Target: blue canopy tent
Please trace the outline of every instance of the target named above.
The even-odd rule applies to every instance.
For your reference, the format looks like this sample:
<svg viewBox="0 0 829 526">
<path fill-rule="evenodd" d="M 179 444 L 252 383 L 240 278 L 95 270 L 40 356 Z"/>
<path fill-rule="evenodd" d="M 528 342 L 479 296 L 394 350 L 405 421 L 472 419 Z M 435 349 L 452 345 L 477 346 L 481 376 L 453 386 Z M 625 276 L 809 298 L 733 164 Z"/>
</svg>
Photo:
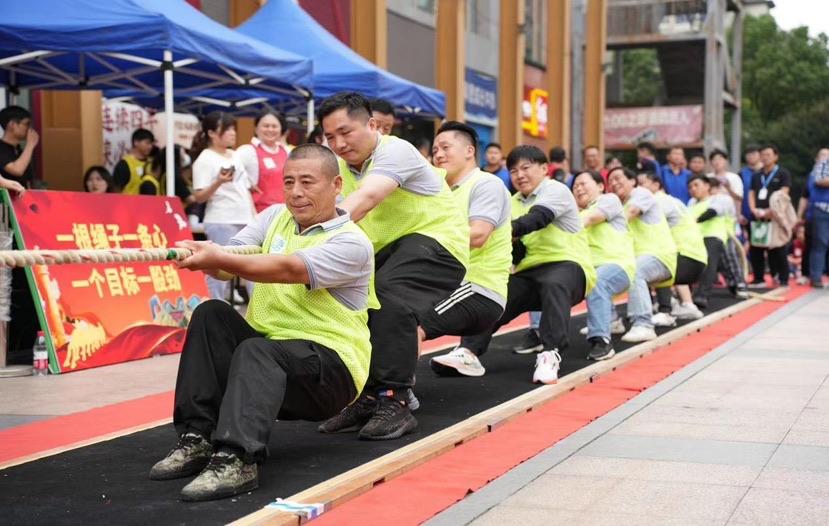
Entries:
<svg viewBox="0 0 829 526">
<path fill-rule="evenodd" d="M 384 98 L 406 113 L 419 113 L 441 117 L 445 115 L 445 95 L 440 91 L 419 85 L 388 72 L 366 60 L 341 42 L 320 25 L 293 0 L 269 0 L 247 21 L 237 28 L 238 32 L 285 49 L 314 61 L 314 95 L 318 100 L 344 90 L 353 90 L 370 97 Z"/>
<path fill-rule="evenodd" d="M 313 63 L 309 60 L 240 34 L 210 19 L 182 0 L 13 0 L 4 2 L 0 25 L 0 84 L 8 87 L 11 93 L 23 87 L 33 89 L 78 89 L 123 90 L 157 97 L 163 94 L 167 123 L 166 145 L 173 146 L 173 75 L 180 94 L 197 95 L 204 90 L 235 87 L 240 97 L 249 97 L 248 88 L 272 98 L 287 97 L 311 99 Z M 167 191 L 173 195 L 173 148 L 167 147 Z"/>
</svg>

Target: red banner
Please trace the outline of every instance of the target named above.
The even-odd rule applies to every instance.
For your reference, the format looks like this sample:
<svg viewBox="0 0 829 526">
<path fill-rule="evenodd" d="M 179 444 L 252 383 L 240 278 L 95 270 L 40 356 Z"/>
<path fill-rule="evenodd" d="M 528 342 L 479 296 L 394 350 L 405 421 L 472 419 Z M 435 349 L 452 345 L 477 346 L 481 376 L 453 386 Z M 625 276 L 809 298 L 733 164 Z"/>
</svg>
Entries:
<svg viewBox="0 0 829 526">
<path fill-rule="evenodd" d="M 71 371 L 165 354 L 180 352 L 186 326 L 194 309 L 208 295 L 203 273 L 179 271 L 173 262 L 134 263 L 136 262 L 39 266 L 28 269 L 29 280 L 34 289 L 38 314 L 50 348 L 50 370 L 55 373 Z M 27 249 L 89 249 L 156 248 L 173 246 L 176 241 L 193 239 L 186 218 L 178 198 L 71 192 L 31 191 L 13 201 L 15 231 L 20 245 Z"/>
<path fill-rule="evenodd" d="M 522 127 L 523 131 L 533 137 L 546 138 L 547 136 L 549 93 L 544 89 L 525 86 L 522 104 Z"/>
<path fill-rule="evenodd" d="M 658 147 L 665 147 L 671 145 L 683 145 L 699 143 L 702 139 L 703 125 L 703 109 L 701 105 L 625 108 L 609 108 L 605 110 L 604 123 L 604 135 L 605 147 L 609 149 L 621 149 L 633 146 L 639 142 L 646 141 L 654 143 Z"/>
</svg>

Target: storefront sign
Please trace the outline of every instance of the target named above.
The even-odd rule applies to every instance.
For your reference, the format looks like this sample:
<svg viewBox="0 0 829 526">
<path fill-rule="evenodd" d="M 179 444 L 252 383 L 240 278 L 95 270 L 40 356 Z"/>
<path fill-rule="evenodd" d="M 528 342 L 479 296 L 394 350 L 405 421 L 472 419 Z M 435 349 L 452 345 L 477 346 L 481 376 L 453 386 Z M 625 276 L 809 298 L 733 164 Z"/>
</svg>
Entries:
<svg viewBox="0 0 829 526">
<path fill-rule="evenodd" d="M 495 78 L 466 67 L 465 74 L 465 110 L 468 119 L 480 121 L 487 123 L 497 121 L 497 81 Z"/>
<path fill-rule="evenodd" d="M 522 104 L 522 111 L 523 115 L 522 126 L 524 132 L 533 137 L 543 138 L 547 138 L 547 124 L 549 97 L 548 92 L 543 89 L 524 86 L 524 98 Z"/>
<path fill-rule="evenodd" d="M 687 105 L 685 106 L 621 108 L 609 108 L 605 110 L 604 123 L 604 141 L 607 148 L 626 148 L 643 141 L 653 142 L 657 147 L 678 144 L 689 144 L 698 143 L 702 140 L 703 126 L 703 109 L 701 105 Z"/>
<path fill-rule="evenodd" d="M 40 265 L 27 269 L 30 284 L 33 288 L 41 326 L 44 330 L 50 351 L 50 370 L 55 373 L 72 371 L 159 355 L 180 352 L 187 324 L 194 309 L 208 294 L 203 273 L 179 270 L 173 262 L 136 263 L 132 262 L 86 264 Z M 31 191 L 13 201 L 15 235 L 24 249 L 99 249 L 160 248 L 174 246 L 176 241 L 193 239 L 178 198 L 73 192 Z"/>
</svg>

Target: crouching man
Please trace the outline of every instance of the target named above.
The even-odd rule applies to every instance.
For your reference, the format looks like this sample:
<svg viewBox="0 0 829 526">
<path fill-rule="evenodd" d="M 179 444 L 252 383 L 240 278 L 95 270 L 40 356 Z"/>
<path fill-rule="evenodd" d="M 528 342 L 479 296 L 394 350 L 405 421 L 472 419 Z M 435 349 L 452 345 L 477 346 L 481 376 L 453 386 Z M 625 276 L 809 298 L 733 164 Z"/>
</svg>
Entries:
<svg viewBox="0 0 829 526">
<path fill-rule="evenodd" d="M 373 268 L 373 246 L 365 235 L 335 203 L 342 185 L 337 158 L 327 148 L 310 144 L 293 149 L 284 168 L 285 207 L 276 204 L 261 213 L 230 242 L 235 245 L 261 245 L 263 254 L 252 256 L 231 255 L 208 243 L 183 242 L 179 245 L 195 252 L 179 266 L 225 279 L 235 275 L 256 283 L 245 319 L 223 301 L 211 300 L 196 308 L 188 328 L 176 381 L 174 423 L 180 439 L 171 452 L 151 468 L 150 479 L 160 480 L 199 475 L 182 490 L 181 499 L 190 501 L 216 499 L 250 491 L 258 486 L 258 464 L 266 458 L 269 437 L 275 420 L 300 419 L 318 421 L 332 417 L 354 400 L 367 381 L 370 352 L 367 309 L 377 307 L 370 284 Z"/>
</svg>

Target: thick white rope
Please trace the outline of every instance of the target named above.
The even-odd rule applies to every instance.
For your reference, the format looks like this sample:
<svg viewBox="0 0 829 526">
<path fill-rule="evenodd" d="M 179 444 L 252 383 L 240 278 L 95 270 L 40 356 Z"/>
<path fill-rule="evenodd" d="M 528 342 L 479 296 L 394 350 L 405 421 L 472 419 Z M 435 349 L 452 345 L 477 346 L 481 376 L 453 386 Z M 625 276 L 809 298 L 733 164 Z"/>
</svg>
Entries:
<svg viewBox="0 0 829 526">
<path fill-rule="evenodd" d="M 192 250 L 181 248 L 157 248 L 155 249 L 121 249 L 99 250 L 0 250 L 0 267 L 26 267 L 36 265 L 56 265 L 63 264 L 96 263 L 145 262 L 182 260 L 193 254 Z M 254 255 L 263 253 L 260 246 L 228 246 L 220 248 L 228 253 L 240 255 Z"/>
</svg>

